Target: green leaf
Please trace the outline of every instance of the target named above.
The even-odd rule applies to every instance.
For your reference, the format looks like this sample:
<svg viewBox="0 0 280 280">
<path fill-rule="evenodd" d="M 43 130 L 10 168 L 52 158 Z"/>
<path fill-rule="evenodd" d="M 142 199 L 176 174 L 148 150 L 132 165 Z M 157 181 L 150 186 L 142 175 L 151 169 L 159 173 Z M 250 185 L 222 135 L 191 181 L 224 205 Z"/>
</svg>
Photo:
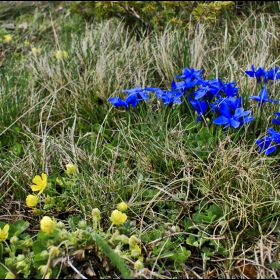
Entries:
<svg viewBox="0 0 280 280">
<path fill-rule="evenodd" d="M 198 247 L 199 246 L 197 240 L 196 242 L 196 238 L 194 236 L 190 235 L 186 240 L 186 244 L 187 244 L 191 246 Z"/>
<path fill-rule="evenodd" d="M 224 214 L 222 209 L 215 204 L 212 204 L 209 208 L 209 209 L 212 213 L 216 215 L 217 218 L 219 218 L 223 216 Z"/>
<path fill-rule="evenodd" d="M 170 258 L 179 264 L 183 263 L 184 262 L 188 259 L 191 254 L 191 251 L 186 249 L 185 247 L 182 247 L 180 251 L 174 253 L 172 257 Z"/>
<path fill-rule="evenodd" d="M 0 266 L 0 279 L 5 279 L 7 272 L 5 268 L 1 266 L 3 265 L 0 265 Z"/>
<path fill-rule="evenodd" d="M 17 220 L 19 221 L 15 221 L 11 226 L 10 224 L 9 234 L 9 238 L 11 238 L 13 236 L 17 236 L 22 233 L 22 232 L 28 228 L 29 224 L 29 222 L 21 220 Z"/>
<path fill-rule="evenodd" d="M 37 240 L 39 241 L 35 241 L 32 246 L 33 251 L 35 255 L 40 253 L 45 250 L 47 250 L 47 247 L 40 241 L 42 240 Z"/>
</svg>

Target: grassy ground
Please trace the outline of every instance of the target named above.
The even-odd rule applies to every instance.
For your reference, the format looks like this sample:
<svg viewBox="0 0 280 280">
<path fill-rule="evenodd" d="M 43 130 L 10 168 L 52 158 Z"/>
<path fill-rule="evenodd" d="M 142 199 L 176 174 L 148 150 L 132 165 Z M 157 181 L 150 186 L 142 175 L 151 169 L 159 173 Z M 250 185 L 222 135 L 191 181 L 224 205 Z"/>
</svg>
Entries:
<svg viewBox="0 0 280 280">
<path fill-rule="evenodd" d="M 179 106 L 166 107 L 150 93 L 151 99 L 128 111 L 113 107 L 107 98 L 116 96 L 125 97 L 123 89 L 153 87 L 170 88 L 171 81 L 186 67 L 203 70 L 203 78 L 210 79 L 219 77 L 225 82 L 236 81 L 244 106 L 256 115 L 258 107 L 248 97 L 259 93 L 258 85 L 244 73 L 252 64 L 270 69 L 279 64 L 279 45 L 277 19 L 267 14 L 251 14 L 249 18 L 226 22 L 221 26 L 203 23 L 185 28 L 166 29 L 162 34 L 152 33 L 139 38 L 116 20 L 85 23 L 78 17 L 69 15 L 69 2 L 46 3 L 0 2 L 1 17 L 0 98 L 0 229 L 6 224 L 21 226 L 18 235 L 19 239 L 34 241 L 27 249 L 21 244 L 11 242 L 12 232 L 2 246 L 3 251 L 0 255 L 0 274 L 4 276 L 9 272 L 18 277 L 57 277 L 62 278 L 83 276 L 90 278 L 127 277 L 125 267 L 134 278 L 279 278 L 279 156 L 277 152 L 270 156 L 258 153 L 254 139 L 265 135 L 275 111 L 279 111 L 278 104 L 265 104 L 259 126 L 254 130 L 255 121 L 238 131 L 226 130 L 212 124 L 211 114 L 206 115 L 206 126 L 195 122 L 197 115 L 186 100 Z M 37 208 L 26 206 L 25 197 L 31 193 L 32 178 L 46 172 L 49 184 L 40 196 Z M 68 238 L 62 238 L 59 229 L 45 238 L 39 230 L 42 216 L 54 217 L 57 222 L 64 222 Z M 128 205 L 127 220 L 123 225 L 111 224 L 110 214 L 122 200 Z M 140 249 L 119 241 L 116 235 L 135 236 Z M 274 81 L 269 84 L 270 98 L 279 99 L 279 81 Z M 34 267 L 20 264 L 19 254 L 29 258 Z M 78 171 L 72 174 L 65 169 L 67 164 L 77 165 Z M 101 210 L 101 220 L 95 223 L 93 208 Z M 56 59 L 57 50 L 67 51 L 67 58 Z M 127 262 L 118 264 L 114 254 L 118 254 Z M 50 246 L 56 246 L 60 252 L 52 254 Z M 6 248 L 16 248 L 13 257 Z M 5 35 L 12 35 L 12 41 L 5 39 Z M 102 242 L 94 233 L 101 233 Z M 46 258 L 40 253 L 45 250 L 47 254 Z M 106 245 L 116 252 L 112 254 Z M 47 264 L 46 270 L 39 269 Z"/>
</svg>

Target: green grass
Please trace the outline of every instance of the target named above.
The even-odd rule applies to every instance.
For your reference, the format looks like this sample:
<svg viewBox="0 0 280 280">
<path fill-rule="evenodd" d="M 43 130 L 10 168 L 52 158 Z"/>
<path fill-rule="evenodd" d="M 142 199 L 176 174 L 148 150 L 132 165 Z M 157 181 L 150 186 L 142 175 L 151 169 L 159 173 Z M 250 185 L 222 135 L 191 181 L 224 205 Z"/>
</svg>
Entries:
<svg viewBox="0 0 280 280">
<path fill-rule="evenodd" d="M 238 136 L 235 131 L 224 131 L 207 120 L 208 128 L 195 122 L 197 115 L 187 103 L 170 108 L 165 107 L 154 97 L 129 111 L 114 108 L 108 101 L 109 97 L 118 96 L 125 97 L 124 89 L 149 86 L 153 87 L 170 88 L 170 83 L 186 66 L 204 70 L 204 78 L 220 78 L 224 81 L 235 81 L 240 90 L 245 108 L 256 112 L 256 103 L 247 100 L 250 95 L 258 95 L 259 91 L 254 81 L 244 74 L 251 64 L 269 69 L 279 64 L 277 29 L 277 19 L 267 14 L 251 14 L 248 18 L 229 21 L 223 26 L 200 22 L 194 29 L 166 28 L 162 34 L 156 32 L 139 38 L 116 19 L 85 24 L 80 18 L 68 15 L 69 3 L 65 2 L 61 11 L 57 5 L 45 6 L 41 3 L 32 14 L 23 12 L 11 20 L 16 24 L 15 30 L 1 30 L 3 34 L 10 33 L 14 39 L 9 43 L 1 42 L 0 95 L 0 206 L 1 221 L 7 223 L 23 219 L 30 221 L 31 233 L 35 236 L 39 229 L 39 222 L 43 215 L 51 216 L 68 224 L 77 223 L 81 218 L 90 222 L 92 208 L 99 208 L 102 214 L 101 224 L 104 229 L 110 227 L 109 216 L 119 202 L 124 201 L 129 205 L 128 215 L 131 222 L 120 228 L 121 233 L 137 235 L 141 242 L 144 270 L 138 271 L 128 262 L 135 278 L 155 277 L 215 277 L 220 278 L 249 277 L 250 273 L 259 278 L 279 278 L 279 155 L 267 156 L 258 153 L 253 138 L 264 135 L 274 112 L 279 110 L 278 105 L 265 103 L 258 135 L 252 135 L 254 122 Z M 51 196 L 47 203 L 41 202 L 42 215 L 38 217 L 25 204 L 25 198 L 31 191 L 32 177 L 43 172 L 48 174 L 50 183 L 42 197 Z M 103 265 L 95 269 L 105 278 L 110 275 L 114 277 L 120 276 L 113 266 L 104 264 L 105 257 L 99 256 Z M 71 178 L 65 177 L 65 166 L 69 163 L 77 164 L 79 172 Z M 279 81 L 270 84 L 270 97 L 278 100 Z M 59 62 L 54 58 L 58 49 L 67 51 L 68 57 Z M 59 188 L 54 182 L 56 177 L 67 178 L 66 183 Z M 77 269 L 83 272 L 82 264 L 90 265 L 80 260 L 75 263 Z M 0 6 L 9 15 L 9 3 L 2 2 Z M 32 47 L 41 48 L 39 55 L 31 52 Z M 28 23 L 28 29 L 17 28 L 22 23 Z M 87 244 L 77 249 L 89 250 Z M 24 41 L 30 41 L 30 46 L 25 46 Z M 108 241 L 113 250 L 115 245 Z"/>
</svg>

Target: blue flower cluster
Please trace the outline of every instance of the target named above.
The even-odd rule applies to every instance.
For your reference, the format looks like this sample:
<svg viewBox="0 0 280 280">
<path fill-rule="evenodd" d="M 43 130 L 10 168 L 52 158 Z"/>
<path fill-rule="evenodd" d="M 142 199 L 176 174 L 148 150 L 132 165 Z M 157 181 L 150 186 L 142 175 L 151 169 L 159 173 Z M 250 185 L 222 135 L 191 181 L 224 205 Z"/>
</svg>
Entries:
<svg viewBox="0 0 280 280">
<path fill-rule="evenodd" d="M 280 143 L 280 133 L 275 131 L 272 127 L 268 127 L 268 132 L 269 136 L 265 136 L 260 139 L 255 139 L 256 144 L 258 145 L 259 151 L 267 155 L 275 151 L 277 147 Z M 268 71 L 260 67 L 255 71 L 254 65 L 250 65 L 252 70 L 247 70 L 244 72 L 252 78 L 256 78 L 258 84 L 262 84 L 266 85 L 269 80 L 276 80 L 280 79 L 280 73 L 278 73 L 279 66 Z M 265 86 L 260 90 L 259 96 L 252 96 L 248 98 L 259 102 L 259 107 L 263 107 L 262 106 L 264 102 L 272 102 L 278 105 L 278 100 L 275 100 L 268 98 L 268 92 Z M 280 125 L 280 120 L 276 118 L 272 118 L 272 124 L 276 124 Z M 280 112 L 275 112 L 276 117 L 280 117 Z"/>
<path fill-rule="evenodd" d="M 224 129 L 230 127 L 237 128 L 241 126 L 242 124 L 251 122 L 254 118 L 248 115 L 252 112 L 249 110 L 245 111 L 242 107 L 242 98 L 238 94 L 239 88 L 235 87 L 236 83 L 234 82 L 223 83 L 220 78 L 208 80 L 204 80 L 202 77 L 202 70 L 197 70 L 185 67 L 182 71 L 182 75 L 176 75 L 175 78 L 183 80 L 178 82 L 172 81 L 170 90 L 163 90 L 159 88 L 149 87 L 142 88 L 138 87 L 123 91 L 128 94 L 127 98 L 123 100 L 118 97 L 113 97 L 108 99 L 114 106 L 118 107 L 122 106 L 128 109 L 130 105 L 133 107 L 137 106 L 138 102 L 144 100 L 148 100 L 149 98 L 148 92 L 154 92 L 157 98 L 162 100 L 164 105 L 182 104 L 181 97 L 187 94 L 187 99 L 198 114 L 196 121 L 196 123 L 200 121 L 201 117 L 206 114 L 208 107 L 215 115 L 221 115 L 214 119 L 213 123 L 217 125 L 224 125 Z"/>
<path fill-rule="evenodd" d="M 185 95 L 190 104 L 198 114 L 196 121 L 197 124 L 207 112 L 212 112 L 215 116 L 213 123 L 217 125 L 224 125 L 223 130 L 229 127 L 238 128 L 253 121 L 254 117 L 250 115 L 251 111 L 242 109 L 242 98 L 238 92 L 239 88 L 237 87 L 235 82 L 231 82 L 223 83 L 220 78 L 207 80 L 202 79 L 202 70 L 197 70 L 185 67 L 182 71 L 182 75 L 176 75 L 175 78 L 182 80 L 178 82 L 172 81 L 170 90 L 165 90 L 154 87 L 147 87 L 143 88 L 137 87 L 123 91 L 129 95 L 123 100 L 118 97 L 114 97 L 107 99 L 116 107 L 124 107 L 129 110 L 129 106 L 136 107 L 139 101 L 145 101 L 150 98 L 148 92 L 154 92 L 157 98 L 162 100 L 164 105 L 182 104 L 181 98 Z M 249 100 L 256 100 L 260 109 L 265 102 L 272 102 L 278 105 L 278 101 L 268 97 L 268 92 L 266 85 L 269 80 L 276 80 L 280 79 L 280 74 L 277 66 L 267 71 L 260 66 L 256 71 L 254 65 L 251 65 L 251 70 L 244 71 L 250 78 L 255 78 L 258 84 L 264 85 L 260 91 L 258 96 L 250 96 Z M 280 144 L 280 133 L 270 127 L 268 130 L 269 135 L 255 141 L 259 148 L 259 151 L 268 154 L 272 153 L 276 148 L 277 144 Z M 280 119 L 273 117 L 272 124 L 280 124 Z M 280 118 L 280 112 L 275 112 L 275 115 Z"/>
</svg>

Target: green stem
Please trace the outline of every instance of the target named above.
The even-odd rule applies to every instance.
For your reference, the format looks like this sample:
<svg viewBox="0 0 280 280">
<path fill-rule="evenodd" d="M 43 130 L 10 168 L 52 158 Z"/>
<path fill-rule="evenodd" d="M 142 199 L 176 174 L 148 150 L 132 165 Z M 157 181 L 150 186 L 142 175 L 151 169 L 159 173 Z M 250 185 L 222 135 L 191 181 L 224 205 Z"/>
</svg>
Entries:
<svg viewBox="0 0 280 280">
<path fill-rule="evenodd" d="M 254 129 L 254 135 L 256 135 L 257 127 L 258 127 L 261 116 L 262 109 L 262 105 L 261 102 L 258 106 L 257 117 Z"/>
</svg>

